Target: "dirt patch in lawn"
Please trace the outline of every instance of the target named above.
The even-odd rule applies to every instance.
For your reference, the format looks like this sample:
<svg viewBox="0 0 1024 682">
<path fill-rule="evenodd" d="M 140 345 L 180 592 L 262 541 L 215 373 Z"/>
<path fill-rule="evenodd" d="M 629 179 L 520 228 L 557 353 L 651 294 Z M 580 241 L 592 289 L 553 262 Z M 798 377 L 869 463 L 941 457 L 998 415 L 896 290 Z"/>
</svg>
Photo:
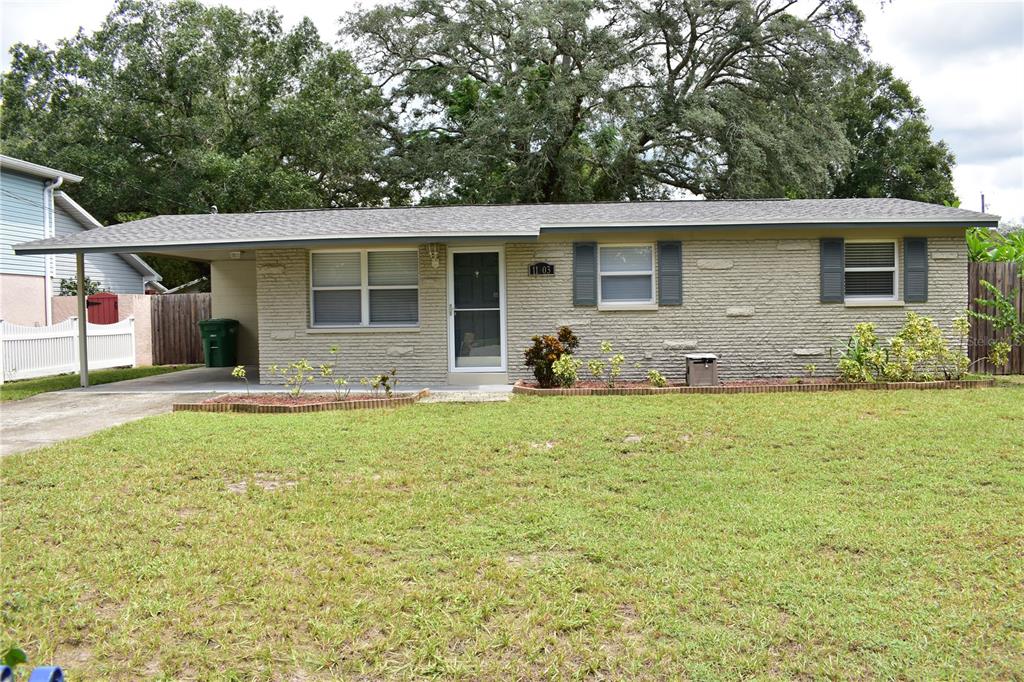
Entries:
<svg viewBox="0 0 1024 682">
<path fill-rule="evenodd" d="M 253 478 L 252 484 L 266 492 L 275 492 L 280 490 L 293 488 L 297 485 L 297 481 L 283 478 L 269 473 L 256 473 Z M 226 485 L 228 491 L 235 494 L 242 494 L 246 493 L 250 485 L 247 479 L 235 482 L 231 482 Z"/>
</svg>

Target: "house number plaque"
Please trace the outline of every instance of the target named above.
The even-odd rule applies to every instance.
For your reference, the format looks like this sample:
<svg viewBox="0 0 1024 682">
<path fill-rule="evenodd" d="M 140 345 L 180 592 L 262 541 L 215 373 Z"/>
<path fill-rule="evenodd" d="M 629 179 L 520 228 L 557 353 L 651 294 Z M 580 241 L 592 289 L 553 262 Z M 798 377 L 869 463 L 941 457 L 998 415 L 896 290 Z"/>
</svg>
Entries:
<svg viewBox="0 0 1024 682">
<path fill-rule="evenodd" d="M 553 265 L 545 262 L 536 262 L 529 266 L 529 276 L 553 275 L 556 273 Z"/>
</svg>

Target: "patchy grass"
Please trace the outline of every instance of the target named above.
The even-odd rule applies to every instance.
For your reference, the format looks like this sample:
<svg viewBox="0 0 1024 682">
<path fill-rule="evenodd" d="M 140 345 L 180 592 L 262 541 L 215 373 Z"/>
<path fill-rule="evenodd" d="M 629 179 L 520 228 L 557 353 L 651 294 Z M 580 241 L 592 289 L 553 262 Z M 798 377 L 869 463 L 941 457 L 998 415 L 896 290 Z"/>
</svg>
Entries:
<svg viewBox="0 0 1024 682">
<path fill-rule="evenodd" d="M 831 678 L 1000 679 L 1024 677 L 1024 421 L 1015 388 L 963 391 L 850 392 L 823 394 L 513 399 L 511 403 L 421 405 L 392 411 L 252 416 L 179 413 L 136 422 L 71 443 L 2 460 L 3 646 L 17 642 L 35 663 L 56 662 L 70 668 L 70 679 L 366 679 L 429 676 L 466 679 L 580 677 L 643 679 Z"/>
<path fill-rule="evenodd" d="M 80 385 L 79 374 L 74 373 L 14 381 L 0 385 L 0 401 L 21 400 L 41 393 L 76 388 Z M 163 374 L 193 368 L 200 365 L 191 365 L 142 366 L 131 368 L 121 368 L 94 370 L 89 373 L 91 386 Z"/>
</svg>

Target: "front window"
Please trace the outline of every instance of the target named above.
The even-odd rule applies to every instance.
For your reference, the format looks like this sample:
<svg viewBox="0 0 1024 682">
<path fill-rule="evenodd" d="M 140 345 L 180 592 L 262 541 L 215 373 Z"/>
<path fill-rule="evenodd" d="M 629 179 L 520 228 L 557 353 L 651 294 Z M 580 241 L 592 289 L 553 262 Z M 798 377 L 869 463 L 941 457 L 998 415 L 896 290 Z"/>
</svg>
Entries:
<svg viewBox="0 0 1024 682">
<path fill-rule="evenodd" d="M 311 294 L 312 324 L 316 327 L 396 326 L 415 326 L 418 322 L 418 259 L 416 250 L 392 250 L 335 251 L 315 252 L 311 254 Z"/>
<path fill-rule="evenodd" d="M 867 242 L 845 241 L 845 296 L 847 300 L 897 300 L 897 246 L 895 241 L 885 241 Z"/>
<path fill-rule="evenodd" d="M 599 246 L 599 303 L 603 305 L 630 305 L 654 303 L 654 290 L 653 245 L 616 245 L 614 246 Z"/>
</svg>

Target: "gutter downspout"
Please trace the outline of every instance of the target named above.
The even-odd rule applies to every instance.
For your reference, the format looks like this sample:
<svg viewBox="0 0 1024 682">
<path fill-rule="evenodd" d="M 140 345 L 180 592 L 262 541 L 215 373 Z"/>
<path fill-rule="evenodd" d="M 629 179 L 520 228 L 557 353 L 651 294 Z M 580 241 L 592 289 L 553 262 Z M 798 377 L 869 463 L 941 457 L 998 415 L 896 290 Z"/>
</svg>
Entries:
<svg viewBox="0 0 1024 682">
<path fill-rule="evenodd" d="M 44 238 L 55 237 L 55 222 L 54 191 L 60 187 L 64 181 L 63 176 L 59 176 L 53 181 L 47 181 L 44 186 Z M 44 256 L 44 299 L 45 321 L 46 326 L 52 325 L 52 278 L 54 267 L 54 257 L 51 253 Z"/>
</svg>

